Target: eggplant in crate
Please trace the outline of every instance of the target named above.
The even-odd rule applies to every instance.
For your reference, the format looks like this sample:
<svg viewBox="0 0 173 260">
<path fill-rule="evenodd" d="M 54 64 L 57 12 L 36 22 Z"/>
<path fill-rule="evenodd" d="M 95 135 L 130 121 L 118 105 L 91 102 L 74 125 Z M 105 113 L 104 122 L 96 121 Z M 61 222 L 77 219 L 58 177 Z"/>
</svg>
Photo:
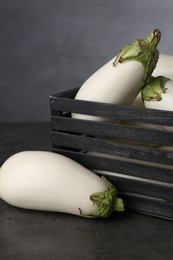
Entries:
<svg viewBox="0 0 173 260">
<path fill-rule="evenodd" d="M 71 158 L 97 173 L 105 176 L 114 184 L 125 201 L 127 210 L 173 220 L 173 121 L 173 112 L 132 106 L 126 106 L 97 102 L 77 100 L 74 99 L 78 89 L 74 89 L 50 96 L 51 120 L 52 150 L 67 156 Z M 88 120 L 73 118 L 72 113 L 89 115 L 101 117 L 101 120 Z"/>
</svg>

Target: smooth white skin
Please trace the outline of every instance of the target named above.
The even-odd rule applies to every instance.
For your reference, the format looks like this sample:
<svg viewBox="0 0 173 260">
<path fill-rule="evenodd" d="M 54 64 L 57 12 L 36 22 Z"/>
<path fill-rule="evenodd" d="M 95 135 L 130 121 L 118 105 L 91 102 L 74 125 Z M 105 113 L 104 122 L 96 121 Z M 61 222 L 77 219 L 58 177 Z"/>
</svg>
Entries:
<svg viewBox="0 0 173 260">
<path fill-rule="evenodd" d="M 155 70 L 153 72 L 153 76 L 164 76 L 169 78 L 173 80 L 173 57 L 172 55 L 160 54 L 159 57 L 159 59 L 156 66 Z"/>
<path fill-rule="evenodd" d="M 114 58 L 113 58 L 90 77 L 86 80 L 79 90 L 75 98 L 76 99 L 92 101 L 100 102 L 117 104 L 128 105 L 132 104 L 139 92 L 143 84 L 144 72 L 144 68 L 142 63 L 137 61 L 129 61 L 122 63 L 117 64 L 115 68 L 113 65 Z M 103 118 L 80 114 L 72 114 L 72 118 L 95 120 L 102 121 Z"/>
<path fill-rule="evenodd" d="M 173 111 L 173 81 L 171 80 L 169 80 L 165 85 L 166 90 L 165 93 L 162 94 L 162 99 L 159 101 L 144 101 L 144 104 L 146 108 L 158 109 L 165 110 Z"/>
<path fill-rule="evenodd" d="M 107 189 L 105 182 L 95 174 L 74 161 L 64 156 L 52 152 L 38 151 L 24 151 L 16 154 L 10 157 L 2 166 L 0 170 L 0 196 L 3 200 L 12 205 L 18 207 L 29 209 L 51 211 L 69 213 L 77 215 L 81 215 L 78 208 L 87 213 L 95 210 L 95 207 L 90 199 L 90 195 L 96 192 L 100 192 Z"/>
</svg>

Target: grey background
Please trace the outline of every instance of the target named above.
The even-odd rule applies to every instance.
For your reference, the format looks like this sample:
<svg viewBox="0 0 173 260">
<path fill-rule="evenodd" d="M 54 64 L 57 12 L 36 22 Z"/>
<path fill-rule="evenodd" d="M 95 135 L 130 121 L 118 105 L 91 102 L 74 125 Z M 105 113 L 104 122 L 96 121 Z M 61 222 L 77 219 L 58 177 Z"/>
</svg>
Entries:
<svg viewBox="0 0 173 260">
<path fill-rule="evenodd" d="M 50 95 L 58 92 L 80 86 L 89 76 L 110 59 L 128 42 L 137 38 L 146 37 L 150 31 L 156 28 L 162 29 L 162 37 L 159 47 L 160 52 L 173 55 L 173 4 L 172 0 L 120 0 L 32 0 L 0 0 L 0 122 L 39 121 L 50 121 L 49 98 Z"/>
</svg>

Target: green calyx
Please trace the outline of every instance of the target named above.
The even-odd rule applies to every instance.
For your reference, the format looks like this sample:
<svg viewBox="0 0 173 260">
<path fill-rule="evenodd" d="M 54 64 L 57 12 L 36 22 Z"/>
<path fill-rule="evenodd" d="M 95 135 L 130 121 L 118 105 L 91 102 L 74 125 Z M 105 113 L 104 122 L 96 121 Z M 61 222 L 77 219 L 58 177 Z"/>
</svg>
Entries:
<svg viewBox="0 0 173 260">
<path fill-rule="evenodd" d="M 105 218 L 110 217 L 114 210 L 115 211 L 120 211 L 118 212 L 124 211 L 124 203 L 122 199 L 117 197 L 117 191 L 115 187 L 103 176 L 102 175 L 102 179 L 106 182 L 107 188 L 105 191 L 101 192 L 93 193 L 90 197 L 90 199 L 93 203 L 93 205 L 96 205 L 96 210 L 93 212 L 84 212 L 80 209 L 79 208 L 80 213 L 82 216 L 100 218 Z"/>
<path fill-rule="evenodd" d="M 162 100 L 162 94 L 165 93 L 166 89 L 165 86 L 166 84 L 170 79 L 163 76 L 159 76 L 157 77 L 151 77 L 150 81 L 144 85 L 141 91 L 141 95 L 143 100 L 148 101 L 158 101 Z"/>
<path fill-rule="evenodd" d="M 161 35 L 160 29 L 156 29 L 148 35 L 148 36 L 145 40 L 143 39 L 138 39 L 128 44 L 119 52 L 114 61 L 113 64 L 115 67 L 118 63 L 122 63 L 128 61 L 138 61 L 142 63 L 144 67 L 144 80 L 143 78 L 144 83 L 148 82 L 152 73 L 154 70 L 156 66 L 159 56 L 159 51 L 157 50 L 157 46 L 160 41 Z"/>
</svg>

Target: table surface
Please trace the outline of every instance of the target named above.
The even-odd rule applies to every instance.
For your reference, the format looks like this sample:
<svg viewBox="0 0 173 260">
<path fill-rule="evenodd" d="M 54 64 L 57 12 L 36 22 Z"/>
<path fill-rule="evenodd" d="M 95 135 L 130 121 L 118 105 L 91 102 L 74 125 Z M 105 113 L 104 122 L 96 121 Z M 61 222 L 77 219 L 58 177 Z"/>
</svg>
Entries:
<svg viewBox="0 0 173 260">
<path fill-rule="evenodd" d="M 13 259 L 72 259 L 93 259 L 100 260 L 104 259 L 108 260 L 115 259 L 121 260 L 150 259 L 164 260 L 173 259 L 173 222 L 166 220 L 140 214 L 129 212 L 113 215 L 107 219 L 90 219 L 61 213 L 45 212 L 20 209 L 9 205 L 0 199 L 0 260 Z M 0 124 L 0 165 L 10 156 L 17 152 L 25 150 L 42 150 L 51 151 L 51 144 L 50 123 L 25 123 L 5 124 Z"/>
</svg>

